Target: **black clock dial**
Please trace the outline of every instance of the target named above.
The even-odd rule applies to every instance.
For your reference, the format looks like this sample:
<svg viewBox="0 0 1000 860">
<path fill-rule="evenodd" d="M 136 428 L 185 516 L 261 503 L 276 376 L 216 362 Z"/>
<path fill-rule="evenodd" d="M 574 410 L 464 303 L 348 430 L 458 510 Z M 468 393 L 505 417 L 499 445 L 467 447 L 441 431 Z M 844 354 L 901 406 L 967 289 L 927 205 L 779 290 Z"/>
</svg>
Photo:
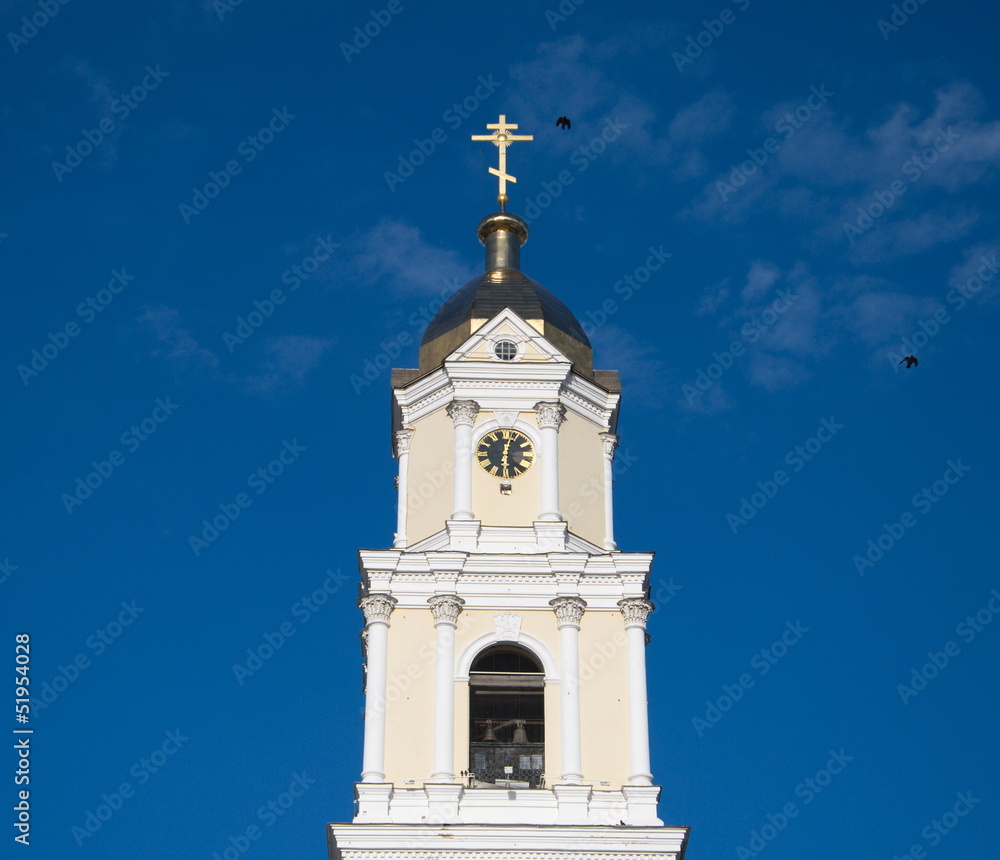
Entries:
<svg viewBox="0 0 1000 860">
<path fill-rule="evenodd" d="M 520 476 L 529 469 L 535 459 L 535 452 L 531 440 L 520 431 L 508 429 L 500 429 L 488 433 L 480 439 L 476 449 L 476 458 L 482 468 L 489 474 L 495 477 L 508 479 Z"/>
</svg>

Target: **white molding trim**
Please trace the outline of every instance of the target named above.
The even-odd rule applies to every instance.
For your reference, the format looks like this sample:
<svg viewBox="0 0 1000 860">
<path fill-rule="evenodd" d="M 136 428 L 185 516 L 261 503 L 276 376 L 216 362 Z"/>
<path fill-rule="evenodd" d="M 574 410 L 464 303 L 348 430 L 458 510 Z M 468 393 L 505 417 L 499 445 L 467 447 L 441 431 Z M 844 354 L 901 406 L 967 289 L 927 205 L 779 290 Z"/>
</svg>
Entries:
<svg viewBox="0 0 1000 860">
<path fill-rule="evenodd" d="M 457 660 L 455 682 L 469 682 L 471 666 L 478 654 L 491 645 L 508 643 L 510 641 L 501 639 L 494 630 L 480 636 L 469 643 L 459 656 Z M 560 679 L 558 668 L 558 662 L 547 646 L 533 636 L 521 631 L 517 644 L 532 652 L 541 661 L 545 676 L 545 684 L 559 683 Z"/>
</svg>

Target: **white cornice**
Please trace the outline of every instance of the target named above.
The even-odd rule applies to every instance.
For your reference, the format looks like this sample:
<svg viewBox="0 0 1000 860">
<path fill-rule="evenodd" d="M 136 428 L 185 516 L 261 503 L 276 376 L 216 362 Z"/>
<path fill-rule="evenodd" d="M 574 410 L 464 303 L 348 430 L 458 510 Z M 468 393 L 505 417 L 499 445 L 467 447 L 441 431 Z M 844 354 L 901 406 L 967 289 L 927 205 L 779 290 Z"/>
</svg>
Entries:
<svg viewBox="0 0 1000 860">
<path fill-rule="evenodd" d="M 403 858 L 429 857 L 459 860 L 474 851 L 480 860 L 502 860 L 513 857 L 528 860 L 586 860 L 595 856 L 608 860 L 670 860 L 684 850 L 689 828 L 666 826 L 629 826 L 582 824 L 565 825 L 553 824 L 492 824 L 329 824 L 331 841 L 347 860 L 381 860 L 388 856 Z"/>
<path fill-rule="evenodd" d="M 362 577 L 370 591 L 383 591 L 392 595 L 400 607 L 427 609 L 427 599 L 436 594 L 441 571 L 446 570 L 455 590 L 466 602 L 466 609 L 513 609 L 549 611 L 548 600 L 557 595 L 580 596 L 588 602 L 588 610 L 619 612 L 618 601 L 628 597 L 645 597 L 653 555 L 648 553 L 542 553 L 527 555 L 500 553 L 421 552 L 392 550 L 360 550 L 359 555 Z"/>
</svg>

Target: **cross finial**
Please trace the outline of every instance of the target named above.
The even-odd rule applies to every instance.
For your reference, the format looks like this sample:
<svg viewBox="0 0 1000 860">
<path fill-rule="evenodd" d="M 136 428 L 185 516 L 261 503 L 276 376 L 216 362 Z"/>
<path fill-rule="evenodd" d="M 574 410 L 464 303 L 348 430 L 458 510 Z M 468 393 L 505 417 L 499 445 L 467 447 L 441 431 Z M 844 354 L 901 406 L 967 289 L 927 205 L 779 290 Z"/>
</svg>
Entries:
<svg viewBox="0 0 1000 860">
<path fill-rule="evenodd" d="M 505 115 L 500 115 L 498 123 L 486 125 L 487 129 L 494 129 L 493 133 L 489 135 L 472 135 L 471 140 L 476 141 L 490 141 L 499 148 L 499 168 L 489 168 L 489 172 L 499 178 L 499 193 L 497 199 L 502 212 L 508 200 L 506 189 L 506 181 L 516 182 L 516 178 L 506 172 L 506 149 L 512 142 L 533 140 L 533 135 L 516 135 L 509 133 L 519 127 L 515 124 L 507 123 Z"/>
</svg>

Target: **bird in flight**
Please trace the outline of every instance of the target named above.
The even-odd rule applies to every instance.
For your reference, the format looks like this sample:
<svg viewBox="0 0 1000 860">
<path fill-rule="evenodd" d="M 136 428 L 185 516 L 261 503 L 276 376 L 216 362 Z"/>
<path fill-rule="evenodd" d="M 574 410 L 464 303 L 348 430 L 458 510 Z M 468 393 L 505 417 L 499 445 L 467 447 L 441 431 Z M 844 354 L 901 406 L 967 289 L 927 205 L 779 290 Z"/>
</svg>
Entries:
<svg viewBox="0 0 1000 860">
<path fill-rule="evenodd" d="M 903 358 L 899 363 L 900 364 L 906 363 L 906 367 L 908 368 L 919 365 L 918 359 L 914 355 L 910 355 Z"/>
<path fill-rule="evenodd" d="M 566 130 L 571 129 L 571 122 L 568 118 L 564 116 L 560 116 L 556 121 L 556 125 Z"/>
</svg>

